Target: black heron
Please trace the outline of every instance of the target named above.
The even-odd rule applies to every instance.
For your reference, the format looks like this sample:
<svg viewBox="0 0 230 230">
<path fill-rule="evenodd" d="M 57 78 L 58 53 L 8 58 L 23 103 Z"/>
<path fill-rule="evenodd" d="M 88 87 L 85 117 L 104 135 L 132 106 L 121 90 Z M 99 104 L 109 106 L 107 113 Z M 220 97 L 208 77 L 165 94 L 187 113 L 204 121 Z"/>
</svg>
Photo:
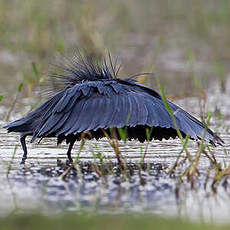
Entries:
<svg viewBox="0 0 230 230">
<path fill-rule="evenodd" d="M 105 131 L 111 135 L 111 128 L 114 128 L 117 132 L 119 128 L 125 128 L 128 140 L 137 139 L 141 142 L 147 141 L 146 128 L 151 128 L 151 132 L 149 140 L 156 139 L 161 140 L 163 139 L 176 138 L 178 135 L 171 116 L 167 110 L 161 97 L 155 90 L 147 86 L 139 84 L 131 77 L 124 79 L 118 78 L 118 71 L 115 64 L 113 64 L 109 54 L 109 62 L 104 61 L 102 64 L 95 63 L 92 59 L 78 55 L 68 63 L 61 67 L 62 73 L 51 74 L 56 80 L 65 85 L 57 93 L 35 110 L 31 112 L 25 117 L 11 123 L 4 127 L 10 132 L 17 132 L 21 133 L 20 140 L 24 153 L 22 159 L 23 164 L 27 158 L 27 149 L 25 140 L 28 135 L 32 136 L 31 143 L 37 138 L 52 137 L 57 137 L 58 144 L 65 140 L 69 147 L 67 153 L 68 159 L 72 162 L 71 151 L 75 141 L 82 139 L 82 133 L 86 133 L 84 137 L 90 139 L 94 138 L 98 139 L 105 136 Z M 178 127 L 183 137 L 189 135 L 191 139 L 198 140 L 203 138 L 208 142 L 213 144 L 217 143 L 220 144 L 224 142 L 201 122 L 178 106 L 168 100 L 168 103 L 172 110 Z M 118 134 L 118 139 L 121 139 Z"/>
</svg>

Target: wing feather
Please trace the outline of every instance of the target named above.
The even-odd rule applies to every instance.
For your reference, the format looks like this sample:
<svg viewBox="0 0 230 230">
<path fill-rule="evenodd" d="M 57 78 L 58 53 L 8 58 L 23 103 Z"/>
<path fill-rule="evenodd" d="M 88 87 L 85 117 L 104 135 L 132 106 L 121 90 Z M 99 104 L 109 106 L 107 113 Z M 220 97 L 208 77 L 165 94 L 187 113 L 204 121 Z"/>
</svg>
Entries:
<svg viewBox="0 0 230 230">
<path fill-rule="evenodd" d="M 64 113 L 54 113 L 56 114 L 52 114 L 49 118 L 43 125 L 40 129 L 39 133 L 38 131 L 38 136 L 48 136 L 51 132 L 52 134 L 52 128 L 56 126 L 57 123 L 58 125 L 59 120 L 60 122 L 64 115 Z"/>
<path fill-rule="evenodd" d="M 53 110 L 53 113 L 57 113 L 56 112 L 60 113 L 60 112 L 64 111 L 67 106 L 69 107 L 69 104 L 72 98 L 74 97 L 76 100 L 79 96 L 80 98 L 81 93 L 79 89 L 78 91 L 78 87 L 76 87 L 68 89 L 61 99 L 60 99 L 56 105 Z"/>
<path fill-rule="evenodd" d="M 138 106 L 134 97 L 130 96 L 128 98 L 130 106 L 130 115 L 129 122 L 129 126 L 132 127 L 136 126 L 136 125 L 138 121 L 138 113 L 137 115 L 138 110 Z"/>
<path fill-rule="evenodd" d="M 79 133 L 85 130 L 87 130 L 88 127 L 91 122 L 94 115 L 93 114 L 96 108 L 96 103 L 97 105 L 95 98 L 88 98 L 85 102 L 84 106 L 82 108 L 81 112 L 79 113 L 78 120 L 74 123 L 72 127 L 66 134 L 67 135 L 72 134 Z"/>
<path fill-rule="evenodd" d="M 26 117 L 19 120 L 13 122 L 6 126 L 4 127 L 7 128 L 9 132 L 26 132 L 31 131 L 29 132 L 33 133 L 37 127 L 45 118 L 49 112 L 53 110 L 53 109 L 56 104 L 64 94 L 64 91 L 62 91 L 58 93 L 53 97 L 44 103 L 42 105 L 32 112 L 29 113 Z"/>
<path fill-rule="evenodd" d="M 84 130 L 89 130 L 98 129 L 98 127 L 101 123 L 101 121 L 105 120 L 103 116 L 99 118 L 100 117 L 95 115 L 93 116 L 92 117 L 91 121 L 89 121 L 87 125 L 86 123 L 84 127 L 86 129 Z M 99 98 L 95 98 L 94 103 L 91 105 L 93 106 L 92 111 L 97 111 L 97 109 L 101 108 L 101 104 L 103 104 L 103 106 L 106 106 L 104 102 L 104 101 L 108 103 L 110 101 L 108 100 L 104 100 L 104 97 L 97 97 Z M 106 112 L 105 115 L 107 114 Z M 86 127 L 87 126 L 89 127 Z M 83 129 L 82 130 L 83 132 Z"/>
<path fill-rule="evenodd" d="M 70 116 L 69 117 L 62 129 L 61 129 L 55 134 L 58 136 L 64 134 L 66 134 L 73 126 L 77 121 L 81 112 L 81 111 L 84 106 L 86 99 L 87 98 L 82 98 L 82 99 L 78 101 L 78 103 L 74 106 Z"/>
<path fill-rule="evenodd" d="M 147 115 L 146 125 L 151 126 L 149 127 L 153 126 L 157 127 L 158 126 L 165 128 L 174 128 L 171 118 L 169 114 L 164 106 L 163 102 L 157 98 L 155 98 L 149 95 L 144 95 L 144 99 L 146 108 L 148 112 Z"/>
<path fill-rule="evenodd" d="M 130 97 L 132 95 L 136 101 L 137 109 L 137 111 L 135 111 L 137 114 L 137 124 L 140 125 L 146 125 L 147 118 L 148 112 L 146 108 L 145 102 L 145 98 L 140 94 L 135 93 L 133 94 L 134 93 L 129 93 Z"/>
<path fill-rule="evenodd" d="M 103 118 L 104 122 L 104 126 L 100 128 L 105 128 L 114 127 L 113 122 L 114 118 L 115 118 L 117 113 L 117 109 L 119 106 L 119 96 L 118 96 L 115 94 L 107 98 L 107 101 L 106 106 L 107 104 L 106 108 L 107 108 L 105 112 L 102 106 L 102 110 L 104 111 L 104 116 L 99 119 L 98 118 L 96 124 L 93 129 L 93 130 L 97 130 L 100 126 L 100 122 Z"/>
<path fill-rule="evenodd" d="M 166 109 L 163 102 L 160 97 L 156 97 L 147 90 L 142 88 L 134 87 L 133 88 L 128 85 L 124 85 L 120 83 L 102 82 L 94 82 L 84 87 L 76 86 L 61 98 L 53 110 L 52 115 L 48 116 L 49 115 L 44 116 L 45 123 L 44 121 L 37 136 L 41 137 L 54 134 L 58 136 L 63 134 L 66 136 L 74 134 L 75 135 L 86 130 L 91 130 L 96 131 L 101 128 L 107 129 L 111 127 L 120 128 L 126 126 L 132 127 L 141 126 L 158 127 L 158 133 L 154 134 L 157 139 L 168 138 L 172 136 L 175 137 L 175 131 L 170 131 L 170 129 L 175 130 L 175 128 L 170 115 Z M 188 134 L 195 139 L 201 138 L 204 130 L 204 125 L 192 116 L 173 103 L 169 102 L 170 105 L 174 113 L 177 124 L 179 128 L 184 134 Z M 213 140 L 212 134 L 208 131 L 205 137 L 209 140 Z M 135 137 L 140 138 L 137 130 L 133 130 L 132 133 Z"/>
<path fill-rule="evenodd" d="M 179 122 L 178 123 L 179 129 L 185 133 L 190 135 L 192 138 L 197 139 L 202 137 L 204 130 L 205 132 L 205 127 L 203 123 L 202 123 L 194 117 L 176 105 L 171 102 L 169 102 L 169 103 L 171 107 L 174 112 L 175 116 Z M 211 130 L 207 129 L 205 136 L 208 139 L 213 139 L 212 135 L 213 135 Z"/>
<path fill-rule="evenodd" d="M 104 112 L 103 113 L 101 116 L 94 116 L 93 119 L 89 125 L 88 129 L 86 130 L 96 130 L 100 128 L 108 128 L 110 124 L 111 117 L 112 117 L 115 110 L 117 98 L 116 96 L 103 96 L 105 97 L 101 97 L 98 101 L 98 104 L 97 109 Z"/>
</svg>

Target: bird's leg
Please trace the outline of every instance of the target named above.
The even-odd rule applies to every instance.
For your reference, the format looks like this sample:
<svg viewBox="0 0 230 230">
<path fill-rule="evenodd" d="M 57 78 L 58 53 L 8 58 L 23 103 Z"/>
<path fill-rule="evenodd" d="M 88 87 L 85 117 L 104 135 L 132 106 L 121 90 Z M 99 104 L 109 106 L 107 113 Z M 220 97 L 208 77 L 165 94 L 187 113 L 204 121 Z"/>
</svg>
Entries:
<svg viewBox="0 0 230 230">
<path fill-rule="evenodd" d="M 22 148 L 24 152 L 21 162 L 21 164 L 24 164 L 26 159 L 27 159 L 27 148 L 25 140 L 28 134 L 26 133 L 22 133 L 20 136 L 20 140 Z"/>
<path fill-rule="evenodd" d="M 73 147 L 75 141 L 73 141 L 71 140 L 69 144 L 68 151 L 67 152 L 67 156 L 70 162 L 72 163 L 73 161 L 71 155 L 71 151 Z"/>
</svg>

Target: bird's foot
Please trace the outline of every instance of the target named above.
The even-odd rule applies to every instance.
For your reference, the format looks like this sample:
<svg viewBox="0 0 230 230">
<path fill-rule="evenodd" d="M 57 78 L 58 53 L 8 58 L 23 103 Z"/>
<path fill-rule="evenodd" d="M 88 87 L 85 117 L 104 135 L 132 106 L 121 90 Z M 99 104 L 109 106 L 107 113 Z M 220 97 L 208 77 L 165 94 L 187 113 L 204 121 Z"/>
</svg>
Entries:
<svg viewBox="0 0 230 230">
<path fill-rule="evenodd" d="M 26 159 L 22 158 L 21 163 L 20 161 L 21 166 L 23 164 L 25 164 Z"/>
<path fill-rule="evenodd" d="M 73 165 L 71 164 L 73 164 L 73 159 L 70 157 L 68 157 L 68 159 L 66 161 L 67 166 L 69 164 Z"/>
</svg>

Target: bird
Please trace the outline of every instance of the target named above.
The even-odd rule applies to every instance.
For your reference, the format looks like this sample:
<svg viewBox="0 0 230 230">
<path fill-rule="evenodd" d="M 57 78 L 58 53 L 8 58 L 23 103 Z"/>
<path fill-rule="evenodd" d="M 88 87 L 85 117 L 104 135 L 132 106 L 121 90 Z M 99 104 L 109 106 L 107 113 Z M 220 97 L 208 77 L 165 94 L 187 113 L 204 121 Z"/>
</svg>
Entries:
<svg viewBox="0 0 230 230">
<path fill-rule="evenodd" d="M 132 140 L 136 139 L 140 142 L 173 138 L 178 137 L 178 129 L 183 137 L 189 136 L 192 139 L 197 141 L 203 139 L 209 143 L 223 145 L 223 140 L 204 124 L 193 116 L 171 101 L 167 100 L 167 103 L 170 107 L 173 113 L 173 118 L 166 107 L 163 98 L 157 91 L 150 87 L 139 83 L 133 76 L 137 76 L 142 74 L 131 75 L 125 78 L 119 78 L 120 64 L 117 68 L 117 60 L 113 61 L 110 54 L 100 62 L 84 54 L 78 53 L 72 58 L 66 58 L 67 61 L 61 65 L 55 65 L 59 68 L 59 72 L 50 73 L 50 76 L 62 85 L 51 97 L 28 115 L 5 126 L 8 132 L 15 132 L 20 133 L 20 140 L 23 152 L 21 163 L 24 164 L 27 158 L 26 136 L 32 136 L 30 142 L 34 142 L 38 138 L 42 139 L 56 136 L 58 145 L 64 141 L 68 144 L 67 156 L 70 162 L 72 162 L 71 152 L 75 141 L 79 141 L 83 138 L 92 139 L 97 139 L 105 137 L 105 132 L 112 136 L 112 130 L 115 130 L 117 140 L 123 139 L 119 133 L 119 129 L 125 130 L 127 139 Z M 147 136 L 147 129 L 152 131 Z M 174 116 L 176 124 L 172 121 Z"/>
</svg>

